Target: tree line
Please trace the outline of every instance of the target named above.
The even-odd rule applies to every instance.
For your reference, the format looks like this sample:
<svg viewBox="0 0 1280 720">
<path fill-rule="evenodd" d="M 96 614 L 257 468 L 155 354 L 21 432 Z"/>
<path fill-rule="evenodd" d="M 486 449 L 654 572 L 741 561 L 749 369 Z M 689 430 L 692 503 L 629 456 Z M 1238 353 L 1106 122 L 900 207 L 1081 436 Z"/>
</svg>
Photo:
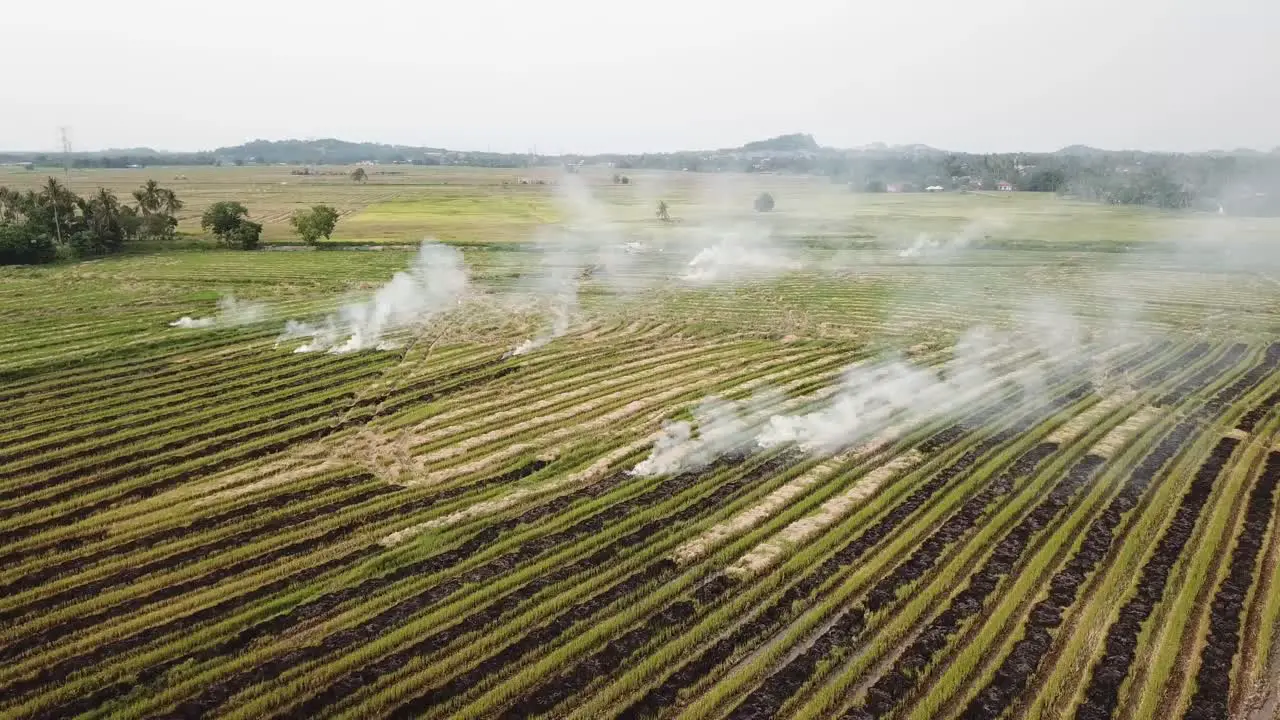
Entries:
<svg viewBox="0 0 1280 720">
<path fill-rule="evenodd" d="M 806 134 L 791 134 L 719 150 L 637 154 L 551 155 L 454 151 L 438 148 L 347 142 L 333 139 L 268 141 L 262 140 L 200 153 L 163 153 L 145 148 L 70 155 L 75 166 L 118 167 L 135 165 L 236 164 L 348 165 L 361 162 L 475 166 L 511 168 L 584 164 L 610 165 L 617 170 L 658 169 L 697 172 L 783 172 L 828 176 L 856 191 L 929 188 L 994 190 L 1003 182 L 1018 190 L 1064 193 L 1099 202 L 1215 210 L 1220 206 L 1240 214 L 1280 214 L 1280 148 L 1269 153 L 1242 150 L 1229 152 L 1175 153 L 1100 150 L 1077 145 L 1054 152 L 970 153 L 945 151 L 921 145 L 899 146 L 874 145 L 853 149 L 823 147 Z M 31 162 L 37 165 L 60 165 L 68 160 L 54 154 L 0 153 L 0 163 Z M 617 183 L 628 176 L 619 171 Z"/>
<path fill-rule="evenodd" d="M 39 264 L 61 259 L 94 257 L 118 252 L 134 241 L 162 241 L 176 239 L 178 224 L 177 213 L 186 206 L 173 191 L 150 179 L 131 194 L 132 204 L 104 187 L 89 197 L 79 196 L 51 176 L 39 189 L 22 191 L 0 185 L 0 265 Z M 248 209 L 238 201 L 221 201 L 210 206 L 201 214 L 201 228 L 227 247 L 248 250 L 259 248 L 263 226 L 250 219 Z M 292 213 L 290 220 L 296 234 L 310 246 L 330 238 L 340 217 L 339 211 L 325 203 Z"/>
<path fill-rule="evenodd" d="M 51 177 L 37 190 L 20 191 L 0 186 L 0 264 L 29 264 L 49 262 L 60 257 L 90 257 L 120 251 L 128 242 L 139 239 L 171 239 L 175 234 L 177 223 L 176 214 L 184 206 L 174 193 L 151 180 L 132 193 L 133 205 L 121 201 L 112 191 L 102 188 L 89 197 L 80 197 Z"/>
</svg>

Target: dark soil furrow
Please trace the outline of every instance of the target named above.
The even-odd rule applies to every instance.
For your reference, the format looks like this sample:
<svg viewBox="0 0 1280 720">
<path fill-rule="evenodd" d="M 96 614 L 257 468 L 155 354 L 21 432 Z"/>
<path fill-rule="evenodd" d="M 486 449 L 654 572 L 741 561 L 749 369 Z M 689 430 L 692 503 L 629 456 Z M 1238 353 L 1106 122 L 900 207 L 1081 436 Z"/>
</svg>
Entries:
<svg viewBox="0 0 1280 720">
<path fill-rule="evenodd" d="M 678 568 L 672 560 L 662 558 L 588 600 L 577 605 L 445 684 L 414 697 L 391 713 L 394 718 L 411 718 L 470 690 L 487 677 L 493 676 L 529 652 L 548 646 L 567 630 L 642 587 L 667 581 Z M 504 599 L 445 631 L 436 634 L 340 679 L 320 694 L 280 717 L 301 718 L 315 717 L 327 706 L 392 672 L 417 657 L 424 657 L 442 649 L 455 639 L 469 633 L 483 630 L 525 599 L 588 568 L 603 564 L 617 553 L 613 550 L 603 550 L 572 566 L 540 578 Z"/>
<path fill-rule="evenodd" d="M 1238 343 L 1233 345 L 1217 360 L 1207 365 L 1180 383 L 1156 401 L 1156 405 L 1165 406 L 1173 404 L 1188 396 L 1197 389 L 1206 385 L 1219 375 L 1222 370 L 1233 365 L 1246 355 L 1248 351 L 1248 345 Z"/>
<path fill-rule="evenodd" d="M 348 567 L 373 556 L 382 550 L 381 546 L 371 545 L 318 565 L 301 572 L 261 586 L 247 594 L 235 597 L 173 620 L 150 627 L 140 633 L 102 644 L 89 653 L 66 659 L 41 669 L 35 676 L 14 682 L 0 689 L 0 697 L 12 698 L 24 695 L 51 684 L 62 682 L 74 673 L 91 668 L 114 656 L 137 649 L 156 639 L 178 632 L 184 631 L 250 602 L 270 597 L 295 585 L 308 582 L 332 571 Z M 93 694 L 102 696 L 102 702 L 127 693 L 136 683 L 129 682 L 110 686 Z M 75 714 L 56 708 L 48 712 L 47 717 L 70 717 Z"/>
<path fill-rule="evenodd" d="M 256 396 L 284 391 L 287 387 L 303 387 L 314 388 L 328 378 L 343 378 L 343 382 L 353 383 L 381 371 L 376 365 L 362 368 L 354 360 L 343 364 L 331 364 L 314 372 L 316 368 L 293 369 L 285 366 L 282 372 L 257 374 L 250 370 L 247 379 L 242 371 L 238 382 L 212 383 L 209 388 L 188 392 L 191 388 L 184 386 L 165 398 L 167 402 L 150 407 L 144 412 L 130 404 L 114 415 L 96 416 L 84 421 L 75 420 L 58 424 L 60 435 L 55 439 L 35 446 L 0 454 L 0 462 L 14 462 L 56 451 L 69 445 L 99 438 L 93 447 L 96 453 L 106 453 L 117 447 L 124 447 L 138 442 L 137 437 L 107 439 L 125 430 L 148 426 L 153 427 L 172 418 L 180 418 L 209 406 L 196 400 L 216 399 L 218 405 L 241 403 Z M 69 462 L 64 456 L 26 465 L 19 471 L 24 474 L 31 474 Z M 0 491 L 0 501 L 7 501 L 28 492 L 25 487 Z M 170 434 L 208 422 L 204 420 L 194 423 L 174 423 L 165 427 Z M 75 435 L 65 432 L 87 424 L 88 428 Z M 270 400 L 277 403 L 287 401 L 293 395 Z"/>
<path fill-rule="evenodd" d="M 365 414 L 351 412 L 369 404 L 377 405 L 381 400 L 369 402 L 354 391 L 295 406 L 233 424 L 220 426 L 216 431 L 187 437 L 130 456 L 144 461 L 134 467 L 119 467 L 119 457 L 87 468 L 80 468 L 40 482 L 56 485 L 108 467 L 104 474 L 89 481 L 29 504 L 0 512 L 0 519 L 34 511 L 89 491 L 109 486 L 117 481 L 221 452 L 245 443 L 240 436 L 225 437 L 242 430 L 285 418 L 293 418 L 287 427 L 326 416 L 345 419 L 325 428 L 315 430 L 300 436 L 290 437 L 241 453 L 233 453 L 217 462 L 201 467 L 200 472 L 166 477 L 106 499 L 85 505 L 65 514 L 31 525 L 0 531 L 0 543 L 10 542 L 37 534 L 52 527 L 75 523 L 123 501 L 149 497 L 186 480 L 207 475 L 233 465 L 275 452 L 297 443 L 316 440 L 340 430 L 364 424 L 369 418 Z M 493 379 L 490 375 L 463 380 L 443 386 L 432 394 L 431 399 Z M 224 437 L 221 441 L 205 442 L 184 452 L 173 451 L 215 437 Z M 473 367 L 449 376 L 468 375 L 474 371 Z M 160 454 L 167 447 L 171 452 Z M 304 413 L 319 410 L 309 415 Z"/>
<path fill-rule="evenodd" d="M 0 595 L 12 595 L 41 585 L 62 575 L 77 571 L 99 561 L 151 548 L 172 539 L 192 536 L 226 524 L 240 524 L 253 515 L 265 510 L 277 510 L 293 503 L 306 500 L 328 492 L 339 491 L 372 480 L 368 475 L 349 475 L 330 479 L 293 492 L 282 493 L 217 514 L 196 519 L 186 524 L 173 527 L 58 563 L 45 565 L 38 570 L 22 576 L 7 586 L 0 588 Z M 231 536 L 240 539 L 252 538 L 263 532 L 264 528 L 253 528 Z M 195 550 L 211 547 L 207 545 Z"/>
<path fill-rule="evenodd" d="M 895 705 L 911 691 L 917 679 L 967 619 L 978 614 L 1004 577 L 1011 573 L 1025 551 L 1040 532 L 1049 526 L 1105 462 L 1098 455 L 1087 455 L 1074 464 L 1043 500 L 1034 507 L 997 545 L 988 559 L 971 578 L 967 586 L 953 598 L 946 609 L 927 625 L 895 663 L 893 667 L 868 690 L 864 703 L 845 714 L 847 718 L 867 719 L 883 717 L 891 712 Z"/>
<path fill-rule="evenodd" d="M 148 673 L 157 676 L 172 667 L 192 659 L 207 659 L 240 651 L 258 637 L 271 631 L 285 628 L 330 609 L 340 602 L 338 595 L 349 599 L 373 591 L 391 582 L 381 583 L 384 578 L 375 578 L 347 591 L 337 591 L 295 609 L 305 609 L 310 612 L 287 613 L 240 632 L 237 636 L 213 648 L 183 656 L 173 661 L 149 668 Z M 55 669 L 41 675 L 51 682 L 64 680 L 68 673 L 96 664 L 119 652 L 131 651 L 153 640 L 158 635 L 150 630 L 99 648 L 88 656 L 78 656 L 58 665 L 67 668 L 67 673 Z M 179 627 L 184 629 L 236 610 L 265 596 L 258 589 L 216 604 L 216 612 L 208 608 L 190 616 L 178 619 Z M 532 473 L 548 464 L 542 460 L 533 462 L 476 484 L 483 485 L 506 481 Z M 311 568 L 276 582 L 272 586 L 283 588 L 302 583 L 315 576 Z M 475 485 L 458 488 L 412 502 L 407 505 L 420 504 L 428 500 L 438 500 L 461 491 L 474 489 Z M 417 570 L 426 570 L 426 565 L 403 568 L 392 573 L 397 580 L 407 577 Z M 364 516 L 339 529 L 347 532 L 374 521 Z M 379 514 L 407 512 L 405 504 Z M 361 558 L 384 549 L 379 545 L 373 545 Z M 113 697 L 128 691 L 134 683 L 125 683 L 126 687 L 108 697 Z M 478 550 L 484 543 L 472 547 Z"/>
<path fill-rule="evenodd" d="M 512 720 L 531 717 L 548 711 L 578 692 L 603 674 L 610 672 L 625 660 L 649 642 L 651 638 L 665 631 L 671 626 L 680 625 L 696 612 L 695 604 L 686 600 L 669 605 L 638 627 L 613 640 L 603 649 L 593 654 L 577 665 L 574 672 L 569 675 L 562 675 L 552 684 L 543 686 L 538 692 L 523 696 L 498 717 L 502 720 Z"/>
<path fill-rule="evenodd" d="M 728 716 L 734 720 L 773 718 L 788 700 L 804 686 L 820 664 L 847 648 L 859 639 L 868 613 L 879 611 L 896 600 L 897 592 L 904 586 L 922 577 L 948 547 L 972 530 L 990 505 L 1011 491 L 1017 481 L 1030 475 L 1041 462 L 1058 449 L 1056 444 L 1040 443 L 1023 453 L 991 483 L 972 497 L 917 548 L 908 559 L 874 585 L 862 603 L 849 609 L 808 648 L 770 676 L 741 702 Z"/>
<path fill-rule="evenodd" d="M 438 688 L 433 688 L 411 700 L 396 711 L 398 716 L 404 713 L 412 714 L 449 700 L 473 686 L 477 679 L 507 667 L 532 650 L 544 648 L 575 624 L 589 617 L 637 587 L 664 580 L 678 569 L 671 559 L 662 558 L 601 594 L 566 611 L 554 620 L 488 658 L 476 667 Z M 650 523 L 589 557 L 531 583 L 540 590 L 603 563 L 622 549 L 637 544 L 662 528 L 692 519 L 722 504 L 741 489 L 748 489 L 755 483 L 777 472 L 798 458 L 792 454 L 784 454 L 759 466 L 740 478 L 724 485 L 710 496 L 693 504 L 661 523 Z M 426 654 L 414 651 L 413 656 Z M 727 589 L 727 582 L 720 587 Z"/>
<path fill-rule="evenodd" d="M 199 697 L 179 705 L 172 717 L 199 717 L 220 705 L 233 695 L 254 685 L 274 679 L 300 663 L 316 660 L 343 650 L 371 636 L 387 632 L 407 622 L 414 616 L 469 584 L 483 582 L 541 556 L 554 547 L 601 531 L 610 523 L 617 522 L 636 510 L 661 501 L 693 486 L 703 479 L 741 458 L 723 459 L 701 472 L 690 472 L 672 477 L 648 492 L 617 504 L 563 531 L 527 542 L 516 549 L 458 577 L 432 586 L 402 601 L 355 627 L 337 631 L 316 644 L 291 650 L 283 655 L 207 688 Z M 634 542 L 639 542 L 664 528 L 671 520 L 651 522 L 633 532 Z M 465 546 L 454 551 L 437 556 L 452 565 L 475 553 L 478 547 L 467 550 Z M 546 506 L 529 512 L 559 512 L 563 507 L 545 510 Z M 488 537 L 486 544 L 496 538 L 496 533 Z"/>
<path fill-rule="evenodd" d="M 37 545 L 19 550 L 15 550 L 0 556 L 0 567 L 12 567 L 28 560 L 33 557 L 45 554 L 59 554 L 73 551 L 88 544 L 98 542 L 107 539 L 108 534 L 104 529 L 62 539 L 47 545 Z"/>
<path fill-rule="evenodd" d="M 26 604 L 13 607 L 0 613 L 0 621 L 8 621 L 42 609 L 56 607 L 68 602 L 87 600 L 110 588 L 130 583 L 152 574 L 173 570 L 187 563 L 206 560 L 211 554 L 243 545 L 253 540 L 314 519 L 329 516 L 373 499 L 400 491 L 399 487 L 379 483 L 374 486 L 287 518 L 280 518 L 264 526 L 239 533 L 142 564 L 134 565 L 97 580 L 43 596 Z M 302 540 L 217 570 L 213 575 L 226 578 L 239 572 L 224 575 L 231 568 L 251 568 L 263 562 L 262 558 L 279 559 L 303 552 L 312 545 L 310 540 Z M 17 644 L 0 648 L 0 661 L 16 656 L 13 649 L 30 643 L 45 644 L 85 625 L 87 617 L 77 617 L 65 631 L 55 626 Z M 127 603 L 100 611 L 101 619 L 116 617 L 125 610 L 143 606 L 149 602 L 148 595 L 132 598 Z M 155 592 L 164 594 L 164 598 L 173 597 L 170 588 L 203 586 L 200 577 L 169 586 Z M 358 482 L 375 482 L 372 475 L 355 476 Z M 349 525 L 336 529 L 344 534 L 353 528 Z"/>
<path fill-rule="evenodd" d="M 1111 551 L 1116 539 L 1115 534 L 1125 515 L 1136 507 L 1157 475 L 1192 439 L 1204 423 L 1212 420 L 1237 399 L 1269 374 L 1265 369 L 1274 366 L 1278 358 L 1269 348 L 1266 358 L 1241 378 L 1225 388 L 1178 423 L 1151 453 L 1145 457 L 1106 508 L 1090 525 L 1082 545 L 1064 567 L 1055 574 L 1050 582 L 1049 595 L 1033 607 L 1024 625 L 1024 634 L 1003 660 L 994 677 L 969 703 L 961 715 L 964 720 L 998 717 L 1024 690 L 1050 648 L 1054 637 L 1053 629 L 1060 625 L 1064 613 L 1074 602 L 1085 581 Z M 1245 355 L 1238 345 L 1195 375 L 1205 384 L 1220 376 Z M 1196 389 L 1185 382 L 1179 385 L 1176 393 L 1165 397 L 1176 404 Z"/>
<path fill-rule="evenodd" d="M 1263 403 L 1251 409 L 1244 414 L 1236 426 L 1238 430 L 1248 433 L 1252 433 L 1258 423 L 1269 413 L 1280 404 L 1280 391 L 1278 391 L 1267 397 Z"/>
<path fill-rule="evenodd" d="M 1214 482 L 1240 442 L 1236 439 L 1223 437 L 1201 466 L 1181 502 L 1172 521 L 1162 536 L 1153 555 L 1144 566 L 1138 581 L 1137 593 L 1121 609 L 1118 618 L 1109 628 L 1105 644 L 1106 654 L 1094 668 L 1083 700 L 1076 710 L 1076 718 L 1083 720 L 1101 720 L 1112 716 L 1119 702 L 1119 691 L 1134 660 L 1142 625 L 1163 596 L 1170 572 L 1192 534 L 1199 517 L 1212 491 Z"/>
<path fill-rule="evenodd" d="M 42 498 L 0 510 L 0 520 L 25 515 L 85 493 L 108 486 L 121 479 L 143 475 L 157 468 L 216 453 L 222 447 L 230 447 L 239 438 L 209 445 L 193 446 L 208 440 L 231 434 L 269 422 L 289 418 L 333 405 L 345 407 L 356 397 L 354 391 L 343 394 L 311 399 L 305 402 L 213 427 L 206 421 L 196 424 L 204 431 L 172 437 L 161 443 L 98 460 L 86 467 L 72 468 L 44 479 L 14 489 L 15 496 L 28 495 L 102 473 L 98 476 Z M 127 441 L 126 446 L 136 447 L 139 443 Z"/>
<path fill-rule="evenodd" d="M 832 562 L 843 556 L 845 564 L 852 562 L 871 546 L 862 541 L 868 535 L 854 540 L 862 548 L 848 546 L 819 567 L 816 573 L 802 580 L 756 618 L 701 653 L 698 657 L 682 666 L 662 683 L 616 716 L 630 720 L 653 716 L 676 701 L 681 691 L 697 683 L 741 648 L 753 643 L 754 639 L 777 630 L 787 615 L 788 609 L 800 601 L 836 570 Z M 963 424 L 952 426 L 916 446 L 923 452 L 930 452 L 959 440 L 964 434 L 964 427 L 982 427 L 1007 409 L 999 406 Z M 1142 376 L 1141 382 L 1148 385 L 1159 384 L 1176 370 L 1187 366 L 1208 353 L 1211 346 L 1205 342 L 1192 347 L 1174 362 L 1166 362 Z M 1167 346 L 1160 343 L 1149 351 L 1119 367 L 1115 372 L 1130 371 L 1156 359 Z M 937 476 L 908 500 L 915 509 L 930 494 L 942 486 Z M 908 513 L 897 516 L 887 530 L 881 525 L 873 526 L 872 530 L 881 538 Z M 1087 385 L 1066 397 L 1078 399 L 1092 387 Z M 978 456 L 968 453 L 960 459 L 971 464 Z M 962 468 L 956 470 L 947 479 L 961 472 Z M 857 554 L 845 554 L 851 549 Z"/>
<path fill-rule="evenodd" d="M 1024 415 L 1016 425 L 983 441 L 936 474 L 932 480 L 858 539 L 864 541 L 863 552 L 893 529 L 886 521 L 902 521 L 943 485 L 971 469 L 981 457 L 1015 437 L 1043 417 L 1074 402 L 1092 390 L 1092 385 L 1085 383 L 1038 410 Z M 508 714 L 530 711 L 545 712 L 567 697 L 564 688 L 595 680 L 599 672 L 616 672 L 618 665 L 633 651 L 632 644 L 644 639 L 634 630 L 587 660 L 584 665 L 528 694 L 508 710 Z M 699 608 L 716 602 L 732 585 L 724 575 L 696 590 L 692 598 L 675 602 L 654 618 L 676 617 L 681 626 L 699 616 Z M 859 633 L 865 616 L 860 609 L 845 614 L 798 660 L 797 669 L 808 659 L 820 658 Z M 919 447 L 941 448 L 940 442 L 953 441 L 964 435 L 963 426 L 981 427 L 1019 402 L 1014 399 L 976 414 L 961 424 L 949 427 L 923 441 Z M 664 700 L 675 697 L 685 682 L 696 682 L 698 673 L 678 672 L 680 679 L 673 682 L 675 676 L 624 711 L 623 715 L 647 713 L 660 709 Z M 790 593 L 799 589 L 807 595 L 838 569 L 832 557 L 815 573 L 793 587 L 765 614 L 781 622 L 781 614 L 789 611 L 800 598 Z M 702 654 L 694 664 L 707 670 L 725 659 L 743 643 L 718 644 Z M 767 690 L 759 696 L 761 717 L 770 717 L 791 693 L 771 693 Z M 755 701 L 745 701 L 740 708 L 755 717 Z M 769 679 L 788 686 L 788 673 L 779 673 Z M 669 624 L 661 627 L 665 635 L 679 630 Z M 755 630 L 762 630 L 763 626 L 747 623 Z M 829 568 L 830 574 L 822 574 L 822 567 Z"/>
<path fill-rule="evenodd" d="M 1225 720 L 1231 716 L 1230 702 L 1231 674 L 1235 658 L 1241 650 L 1241 618 L 1255 571 L 1255 565 L 1273 513 L 1276 487 L 1280 479 L 1280 452 L 1270 451 L 1263 472 L 1251 491 L 1242 526 L 1233 549 L 1227 575 L 1220 584 L 1211 606 L 1210 625 L 1206 644 L 1201 654 L 1201 662 L 1196 677 L 1196 690 L 1184 716 L 1184 720 Z"/>
<path fill-rule="evenodd" d="M 951 464 L 935 473 L 930 479 L 875 523 L 829 557 L 812 572 L 802 577 L 760 613 L 680 667 L 659 686 L 622 711 L 617 717 L 632 720 L 652 716 L 676 701 L 681 691 L 695 684 L 740 650 L 749 646 L 780 628 L 794 613 L 797 606 L 816 591 L 826 581 L 844 568 L 856 562 L 860 557 L 886 537 L 939 490 L 975 464 L 980 456 L 1000 443 L 998 439 L 992 438 L 965 452 Z M 693 593 L 699 604 L 710 606 L 738 583 L 730 577 L 721 573 Z M 937 434 L 953 437 L 954 425 Z"/>
</svg>

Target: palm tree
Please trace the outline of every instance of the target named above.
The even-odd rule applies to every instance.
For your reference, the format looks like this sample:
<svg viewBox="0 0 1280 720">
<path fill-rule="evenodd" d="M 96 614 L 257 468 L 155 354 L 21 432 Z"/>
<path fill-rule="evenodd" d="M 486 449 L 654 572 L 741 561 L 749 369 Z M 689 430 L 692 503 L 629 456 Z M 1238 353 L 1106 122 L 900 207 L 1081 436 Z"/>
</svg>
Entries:
<svg viewBox="0 0 1280 720">
<path fill-rule="evenodd" d="M 5 186 L 0 186 L 0 219 L 11 222 L 16 220 L 22 197 L 20 193 Z"/>
<path fill-rule="evenodd" d="M 57 205 L 70 205 L 72 198 L 70 191 L 63 185 L 57 181 L 54 177 L 50 176 L 44 185 L 42 191 L 49 203 Z"/>
<path fill-rule="evenodd" d="M 118 213 L 120 207 L 120 203 L 114 193 L 104 188 L 100 188 L 94 199 L 99 206 L 112 214 Z"/>
<path fill-rule="evenodd" d="M 120 208 L 120 203 L 114 194 L 104 188 L 100 188 L 97 194 L 88 201 L 82 203 L 82 212 L 98 237 L 108 237 L 117 221 Z"/>
<path fill-rule="evenodd" d="M 52 209 L 56 236 L 60 245 L 63 241 L 63 224 L 64 218 L 69 222 L 74 216 L 74 205 L 77 198 L 66 188 L 57 181 L 54 177 L 50 176 L 47 180 L 42 192 L 44 199 Z"/>
<path fill-rule="evenodd" d="M 172 190 L 166 189 L 160 191 L 159 204 L 160 208 L 163 212 L 171 217 L 176 216 L 176 213 L 184 207 L 184 203 L 178 199 L 176 195 Z"/>
<path fill-rule="evenodd" d="M 162 198 L 162 194 L 167 191 L 160 188 L 155 180 L 151 179 L 146 182 L 140 189 L 133 191 L 132 195 L 137 202 L 139 211 L 145 216 L 159 211 L 161 206 Z"/>
</svg>

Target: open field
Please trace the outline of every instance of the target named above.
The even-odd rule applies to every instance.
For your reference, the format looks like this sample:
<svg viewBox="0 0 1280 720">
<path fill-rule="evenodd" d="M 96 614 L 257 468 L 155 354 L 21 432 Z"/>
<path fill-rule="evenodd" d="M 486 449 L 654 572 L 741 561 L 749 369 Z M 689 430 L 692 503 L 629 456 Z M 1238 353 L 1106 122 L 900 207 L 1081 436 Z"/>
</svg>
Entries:
<svg viewBox="0 0 1280 720">
<path fill-rule="evenodd" d="M 57 266 L 0 269 L 0 618 L 0 717 L 27 718 L 884 718 L 1150 719 L 1272 717 L 1280 694 L 1280 506 L 1280 255 L 1278 223 L 1096 206 L 1031 194 L 858 195 L 818 178 L 641 173 L 625 188 L 600 175 L 521 186 L 518 171 L 412 168 L 356 186 L 341 176 L 289 177 L 287 168 L 189 168 L 71 173 L 70 187 L 127 190 L 154 176 L 189 200 L 181 229 L 196 231 L 200 209 L 219 199 L 244 199 L 272 243 L 288 243 L 287 213 L 323 201 L 346 212 L 333 241 L 386 248 L 247 253 L 176 248 Z M 297 353 L 301 339 L 280 337 L 287 320 L 313 322 L 378 293 L 426 235 L 458 248 L 470 281 L 463 295 L 386 334 L 384 349 Z M 216 304 L 229 293 L 255 309 L 233 319 Z M 778 200 L 775 213 L 754 214 L 750 201 L 765 189 Z M 170 327 L 182 316 L 213 318 L 205 329 Z M 653 218 L 657 198 L 669 201 L 676 223 Z M 558 309 L 572 321 L 545 336 Z M 0 184 L 40 181 L 13 171 Z"/>
</svg>

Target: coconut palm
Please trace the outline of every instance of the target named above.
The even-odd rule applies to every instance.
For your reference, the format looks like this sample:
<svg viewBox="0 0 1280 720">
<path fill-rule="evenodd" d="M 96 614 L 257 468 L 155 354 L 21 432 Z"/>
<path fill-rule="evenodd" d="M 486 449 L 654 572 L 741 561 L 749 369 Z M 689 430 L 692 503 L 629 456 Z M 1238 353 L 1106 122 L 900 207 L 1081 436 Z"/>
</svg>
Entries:
<svg viewBox="0 0 1280 720">
<path fill-rule="evenodd" d="M 147 181 L 140 189 L 133 191 L 132 195 L 136 201 L 140 212 L 145 216 L 159 211 L 161 207 L 161 201 L 162 193 L 167 192 L 160 188 L 157 182 L 153 179 Z"/>
<path fill-rule="evenodd" d="M 159 208 L 163 213 L 172 217 L 184 207 L 184 203 L 178 199 L 176 195 L 172 190 L 166 189 L 159 190 Z"/>
</svg>

